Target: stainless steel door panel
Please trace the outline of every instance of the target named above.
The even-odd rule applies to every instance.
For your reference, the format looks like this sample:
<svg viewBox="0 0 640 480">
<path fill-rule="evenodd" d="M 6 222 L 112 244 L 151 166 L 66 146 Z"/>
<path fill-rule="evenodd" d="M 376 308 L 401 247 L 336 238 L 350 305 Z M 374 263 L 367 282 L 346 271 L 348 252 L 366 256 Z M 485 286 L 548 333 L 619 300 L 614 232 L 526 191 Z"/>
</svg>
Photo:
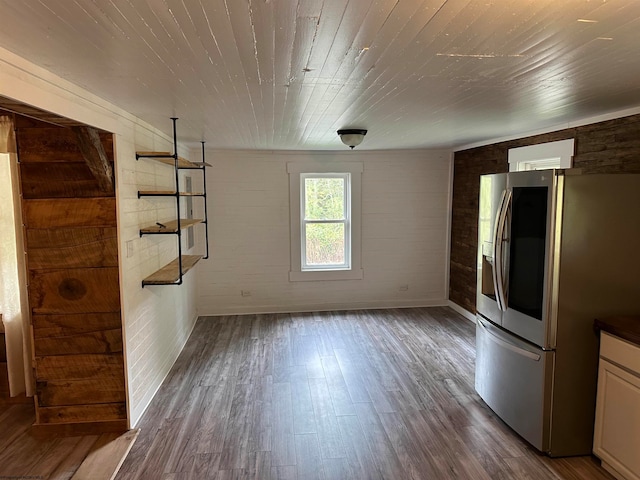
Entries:
<svg viewBox="0 0 640 480">
<path fill-rule="evenodd" d="M 496 289 L 494 283 L 494 257 L 495 251 L 494 236 L 499 213 L 499 207 L 503 200 L 506 190 L 506 182 L 507 178 L 505 174 L 497 174 L 493 175 L 483 175 L 480 180 L 479 222 L 478 227 L 477 285 L 476 308 L 477 312 L 497 323 L 501 323 L 502 312 L 496 300 Z"/>
<path fill-rule="evenodd" d="M 508 264 L 506 282 L 511 285 L 507 289 L 507 307 L 502 316 L 502 326 L 507 330 L 545 349 L 552 349 L 555 345 L 553 314 L 551 306 L 555 304 L 552 297 L 553 270 L 556 224 L 556 208 L 558 184 L 559 178 L 554 170 L 542 171 L 520 172 L 508 174 L 507 188 L 511 195 L 512 202 L 509 206 L 509 224 L 502 240 L 507 244 L 504 248 L 509 252 L 506 260 Z M 541 236 L 537 237 L 527 232 L 518 234 L 516 226 L 536 222 L 531 211 L 517 207 L 518 198 L 528 197 L 527 203 L 537 196 L 539 200 L 542 193 L 545 204 L 540 205 L 543 224 L 540 228 Z M 529 300 L 520 298 L 517 302 L 515 288 L 532 291 L 537 289 L 538 295 L 532 293 Z"/>
<path fill-rule="evenodd" d="M 526 440 L 539 450 L 544 452 L 549 451 L 550 425 L 551 385 L 554 358 L 555 352 L 541 350 L 507 333 L 478 316 L 476 336 L 476 370 L 475 383 L 476 391 L 493 411 Z"/>
</svg>

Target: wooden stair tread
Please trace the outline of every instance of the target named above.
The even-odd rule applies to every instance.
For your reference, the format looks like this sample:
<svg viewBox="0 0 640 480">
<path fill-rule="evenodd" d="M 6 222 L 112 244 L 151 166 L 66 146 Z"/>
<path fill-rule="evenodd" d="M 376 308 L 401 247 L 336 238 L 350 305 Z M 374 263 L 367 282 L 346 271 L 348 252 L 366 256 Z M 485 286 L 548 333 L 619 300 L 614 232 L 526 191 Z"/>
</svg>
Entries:
<svg viewBox="0 0 640 480">
<path fill-rule="evenodd" d="M 138 158 L 145 158 L 168 165 L 175 166 L 175 160 L 170 152 L 137 151 L 136 154 Z M 197 169 L 202 168 L 205 166 L 210 167 L 211 165 L 205 162 L 192 162 L 182 157 L 178 156 L 178 168 L 183 169 Z"/>
<path fill-rule="evenodd" d="M 71 479 L 72 480 L 110 480 L 114 479 L 116 475 L 134 443 L 139 433 L 138 428 L 127 432 L 121 435 L 117 434 L 102 434 Z"/>
<path fill-rule="evenodd" d="M 143 285 L 168 285 L 178 283 L 180 276 L 178 258 L 174 260 L 143 280 Z M 182 255 L 182 275 L 186 274 L 202 257 L 202 255 Z"/>
<path fill-rule="evenodd" d="M 140 231 L 141 234 L 150 234 L 173 233 L 178 233 L 178 220 L 170 220 L 172 221 L 160 222 L 163 226 L 159 225 L 155 225 L 142 228 Z M 194 225 L 202 222 L 202 219 L 180 219 L 180 228 L 184 229 Z"/>
</svg>

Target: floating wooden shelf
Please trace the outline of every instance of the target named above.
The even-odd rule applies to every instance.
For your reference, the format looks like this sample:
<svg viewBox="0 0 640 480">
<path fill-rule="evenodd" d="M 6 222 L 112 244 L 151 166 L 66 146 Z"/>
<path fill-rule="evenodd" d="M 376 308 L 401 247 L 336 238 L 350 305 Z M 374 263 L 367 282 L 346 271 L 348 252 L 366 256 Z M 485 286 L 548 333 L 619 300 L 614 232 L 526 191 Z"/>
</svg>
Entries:
<svg viewBox="0 0 640 480">
<path fill-rule="evenodd" d="M 171 197 L 177 196 L 175 191 L 138 191 L 138 197 L 148 196 Z M 195 196 L 204 196 L 204 193 L 200 192 L 179 192 L 178 195 L 182 197 Z"/>
<path fill-rule="evenodd" d="M 173 156 L 174 155 L 169 152 L 136 151 L 136 158 L 145 158 L 165 164 L 172 166 L 175 166 L 175 160 Z M 211 165 L 205 162 L 192 162 L 179 156 L 178 159 L 178 169 L 200 169 L 206 167 L 210 167 Z"/>
<path fill-rule="evenodd" d="M 149 234 L 169 234 L 178 232 L 178 220 L 164 221 L 161 226 L 157 224 L 140 229 L 140 235 Z M 180 219 L 180 229 L 185 229 L 196 224 L 203 222 L 203 219 Z"/>
<path fill-rule="evenodd" d="M 176 124 L 177 118 L 172 117 L 173 129 L 173 150 L 176 154 L 168 152 L 146 151 L 136 151 L 136 160 L 143 158 L 171 166 L 174 170 L 174 188 L 170 190 L 144 190 L 138 191 L 138 198 L 145 197 L 168 197 L 174 199 L 176 210 L 176 219 L 158 223 L 140 229 L 140 236 L 171 234 L 175 235 L 177 246 L 177 259 L 166 265 L 142 281 L 142 286 L 151 285 L 182 285 L 183 277 L 200 259 L 207 259 L 209 255 L 209 240 L 207 215 L 206 172 L 204 167 L 212 166 L 205 162 L 205 150 L 204 141 L 201 142 L 202 148 L 202 162 L 192 162 L 177 155 L 178 149 L 176 131 Z M 204 224 L 205 244 L 206 251 L 205 255 L 183 255 L 183 244 L 181 231 L 200 223 Z M 203 192 L 180 192 L 180 169 L 196 169 L 201 171 L 202 177 Z M 203 198 L 204 219 L 180 218 L 185 212 L 181 208 L 181 197 L 193 198 L 198 197 Z M 187 201 L 187 206 L 190 215 L 192 211 L 191 201 Z M 189 236 L 190 243 L 194 237 Z M 188 247 L 194 247 L 193 242 Z"/>
<path fill-rule="evenodd" d="M 152 285 L 166 285 L 179 284 L 181 277 L 191 269 L 199 260 L 203 258 L 201 255 L 182 255 L 182 272 L 180 272 L 179 263 L 179 259 L 174 260 L 143 280 L 142 283 L 143 286 Z"/>
</svg>

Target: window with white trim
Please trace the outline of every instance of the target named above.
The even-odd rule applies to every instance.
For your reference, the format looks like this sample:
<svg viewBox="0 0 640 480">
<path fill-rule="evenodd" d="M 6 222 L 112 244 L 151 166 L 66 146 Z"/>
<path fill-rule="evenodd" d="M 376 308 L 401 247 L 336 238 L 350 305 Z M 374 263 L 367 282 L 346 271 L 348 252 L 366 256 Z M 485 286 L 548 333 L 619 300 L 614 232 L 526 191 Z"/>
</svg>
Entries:
<svg viewBox="0 0 640 480">
<path fill-rule="evenodd" d="M 350 177 L 350 173 L 304 173 L 300 175 L 301 201 L 301 271 L 324 270 L 342 270 L 350 268 L 351 239 Z"/>
<path fill-rule="evenodd" d="M 362 164 L 353 161 L 334 165 L 326 164 L 291 163 L 287 165 L 290 180 L 291 260 L 290 281 L 320 280 L 359 279 L 363 277 L 360 262 L 360 221 L 361 209 L 360 200 Z"/>
<path fill-rule="evenodd" d="M 568 169 L 572 167 L 574 150 L 574 138 L 566 140 L 551 142 L 509 149 L 508 153 L 509 171 L 515 171 L 538 170 L 558 168 Z"/>
</svg>

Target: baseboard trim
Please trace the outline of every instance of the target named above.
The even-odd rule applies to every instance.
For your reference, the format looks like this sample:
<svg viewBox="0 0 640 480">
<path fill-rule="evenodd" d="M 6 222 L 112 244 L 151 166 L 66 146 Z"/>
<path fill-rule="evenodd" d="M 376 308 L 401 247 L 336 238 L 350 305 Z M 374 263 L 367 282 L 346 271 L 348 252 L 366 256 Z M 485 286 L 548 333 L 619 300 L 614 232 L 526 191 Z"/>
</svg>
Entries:
<svg viewBox="0 0 640 480">
<path fill-rule="evenodd" d="M 449 300 L 447 304 L 447 306 L 448 306 L 458 313 L 471 322 L 475 324 L 476 322 L 475 314 L 472 313 L 467 310 L 454 302 L 453 302 Z"/>
<path fill-rule="evenodd" d="M 213 316 L 236 315 L 287 313 L 296 313 L 330 311 L 343 310 L 347 311 L 352 310 L 371 310 L 397 308 L 438 307 L 449 306 L 447 299 L 433 299 L 431 300 L 391 301 L 374 304 L 367 302 L 358 303 L 358 302 L 326 304 L 284 305 L 280 306 L 272 305 L 266 305 L 247 307 L 241 307 L 237 308 L 233 307 L 222 309 L 220 311 L 199 313 L 200 316 Z"/>
</svg>

